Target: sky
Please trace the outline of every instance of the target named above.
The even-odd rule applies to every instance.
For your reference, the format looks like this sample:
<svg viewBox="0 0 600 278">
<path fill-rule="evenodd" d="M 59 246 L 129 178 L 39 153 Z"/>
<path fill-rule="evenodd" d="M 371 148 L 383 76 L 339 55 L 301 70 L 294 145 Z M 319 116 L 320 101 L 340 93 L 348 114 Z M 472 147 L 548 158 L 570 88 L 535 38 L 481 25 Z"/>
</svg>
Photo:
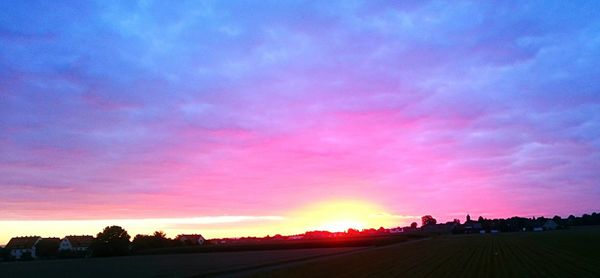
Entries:
<svg viewBox="0 0 600 278">
<path fill-rule="evenodd" d="M 600 210 L 600 3 L 595 1 L 261 1 L 8 1 L 0 1 L 0 244 L 17 235 L 95 234 L 111 223 L 122 225 L 133 235 L 161 229 L 171 236 L 181 233 L 201 233 L 209 237 L 299 233 L 307 230 L 405 225 L 428 213 L 445 222 L 468 214 L 487 217 L 578 215 Z"/>
</svg>

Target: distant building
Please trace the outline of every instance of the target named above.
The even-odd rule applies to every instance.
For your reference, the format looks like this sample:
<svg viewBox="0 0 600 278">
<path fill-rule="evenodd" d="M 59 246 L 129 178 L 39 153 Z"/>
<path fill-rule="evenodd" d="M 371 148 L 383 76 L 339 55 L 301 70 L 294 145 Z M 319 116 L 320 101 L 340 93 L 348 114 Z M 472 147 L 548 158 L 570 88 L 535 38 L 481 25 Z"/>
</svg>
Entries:
<svg viewBox="0 0 600 278">
<path fill-rule="evenodd" d="M 534 227 L 533 230 L 535 232 L 540 232 L 544 230 L 542 227 Z"/>
<path fill-rule="evenodd" d="M 402 232 L 407 233 L 417 232 L 418 230 L 419 229 L 414 227 L 408 226 L 402 228 Z"/>
<path fill-rule="evenodd" d="M 27 258 L 28 255 L 30 258 L 35 259 L 36 257 L 36 245 L 42 238 L 38 236 L 29 236 L 27 237 L 15 237 L 11 239 L 5 247 L 9 254 L 9 256 L 17 260 Z"/>
<path fill-rule="evenodd" d="M 87 252 L 93 241 L 94 237 L 89 235 L 75 236 L 71 235 L 69 236 L 65 236 L 61 241 L 59 247 L 59 251 L 70 251 L 79 253 L 82 252 Z"/>
<path fill-rule="evenodd" d="M 554 230 L 558 228 L 558 224 L 555 221 L 551 220 L 547 220 L 542 226 L 543 229 L 546 230 Z"/>
<path fill-rule="evenodd" d="M 194 245 L 201 245 L 205 242 L 205 238 L 201 235 L 199 234 L 182 234 L 177 236 L 177 239 L 184 243 Z"/>
<path fill-rule="evenodd" d="M 476 222 L 472 221 L 467 221 L 463 226 L 466 234 L 467 233 L 476 233 L 480 232 L 483 228 L 481 224 L 481 223 Z"/>
<path fill-rule="evenodd" d="M 402 233 L 403 231 L 403 229 L 399 227 L 397 228 L 393 228 L 388 231 L 393 234 L 398 233 Z"/>
<path fill-rule="evenodd" d="M 429 232 L 442 234 L 447 233 L 452 233 L 453 230 L 458 224 L 454 222 L 447 222 L 449 223 L 441 224 L 429 224 L 422 227 L 421 226 L 421 231 L 425 232 Z"/>
<path fill-rule="evenodd" d="M 43 238 L 38 241 L 35 246 L 35 254 L 37 258 L 49 258 L 56 257 L 58 254 L 58 248 L 60 244 L 60 238 L 54 237 L 50 237 L 48 238 Z"/>
</svg>

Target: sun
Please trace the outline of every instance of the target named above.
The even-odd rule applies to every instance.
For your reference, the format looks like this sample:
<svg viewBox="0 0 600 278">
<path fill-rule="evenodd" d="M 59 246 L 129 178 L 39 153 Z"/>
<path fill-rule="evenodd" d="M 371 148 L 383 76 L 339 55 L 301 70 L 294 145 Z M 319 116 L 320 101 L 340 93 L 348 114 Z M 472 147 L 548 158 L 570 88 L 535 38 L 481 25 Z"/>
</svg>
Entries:
<svg viewBox="0 0 600 278">
<path fill-rule="evenodd" d="M 294 223 L 295 226 L 303 227 L 308 230 L 325 230 L 333 232 L 345 231 L 352 228 L 353 229 L 377 228 L 381 225 L 386 225 L 382 221 L 381 217 L 376 217 L 384 212 L 381 208 L 368 202 L 351 200 L 331 200 L 310 205 L 297 210 L 293 218 L 298 223 Z"/>
<path fill-rule="evenodd" d="M 337 220 L 325 224 L 317 228 L 319 230 L 323 230 L 333 232 L 341 232 L 346 231 L 349 229 L 354 229 L 361 230 L 365 228 L 366 228 L 364 223 L 360 221 L 354 220 Z"/>
</svg>

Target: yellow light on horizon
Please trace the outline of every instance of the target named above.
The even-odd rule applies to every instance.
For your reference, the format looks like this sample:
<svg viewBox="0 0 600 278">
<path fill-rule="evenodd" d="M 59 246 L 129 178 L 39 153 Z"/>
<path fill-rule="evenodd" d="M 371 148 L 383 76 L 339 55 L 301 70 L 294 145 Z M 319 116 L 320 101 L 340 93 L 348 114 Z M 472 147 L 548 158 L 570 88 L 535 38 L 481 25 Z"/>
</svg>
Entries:
<svg viewBox="0 0 600 278">
<path fill-rule="evenodd" d="M 333 232 L 343 232 L 348 230 L 349 229 L 354 229 L 361 230 L 365 228 L 366 228 L 364 224 L 362 222 L 354 220 L 337 220 L 330 222 L 318 228 L 318 230 L 321 230 Z"/>
<path fill-rule="evenodd" d="M 398 221 L 392 217 L 380 217 L 383 215 L 387 215 L 382 208 L 373 204 L 364 201 L 348 200 L 331 200 L 310 205 L 299 209 L 292 213 L 289 218 L 293 226 L 302 227 L 307 231 L 314 230 L 325 230 L 335 232 L 345 231 L 351 228 L 356 229 L 375 228 L 382 226 L 398 225 L 393 222 Z"/>
<path fill-rule="evenodd" d="M 62 237 L 67 235 L 80 234 L 95 235 L 108 225 L 119 225 L 126 229 L 132 237 L 137 234 L 150 234 L 158 230 L 165 231 L 170 238 L 183 233 L 201 233 L 207 238 L 254 236 L 262 237 L 268 235 L 280 234 L 285 235 L 301 234 L 307 231 L 324 230 L 335 232 L 353 229 L 377 228 L 381 226 L 388 228 L 404 225 L 407 221 L 417 219 L 413 216 L 408 216 L 389 214 L 382 208 L 374 204 L 363 201 L 351 200 L 329 200 L 298 208 L 285 215 L 249 216 L 212 216 L 181 218 L 131 219 L 51 220 L 33 220 L 29 221 L 9 220 L 0 220 L 0 245 L 7 243 L 10 238 L 15 236 L 38 235 L 44 237 Z"/>
</svg>

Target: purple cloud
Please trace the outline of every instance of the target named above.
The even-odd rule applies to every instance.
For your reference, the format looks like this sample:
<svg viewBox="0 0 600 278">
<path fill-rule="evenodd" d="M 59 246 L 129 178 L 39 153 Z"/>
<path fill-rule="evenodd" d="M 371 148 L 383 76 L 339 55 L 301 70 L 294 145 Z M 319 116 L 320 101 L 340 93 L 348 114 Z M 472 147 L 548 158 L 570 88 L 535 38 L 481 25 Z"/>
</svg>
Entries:
<svg viewBox="0 0 600 278">
<path fill-rule="evenodd" d="M 411 5 L 339 1 L 318 3 L 310 2 L 126 3 L 112 2 L 55 4 L 6 2 L 0 6 L 0 60 L 0 211 L 5 219 L 140 217 L 184 217 L 226 215 L 278 215 L 319 198 L 358 197 L 383 205 L 392 213 L 407 215 L 433 214 L 450 219 L 459 211 L 498 216 L 583 213 L 596 209 L 600 196 L 598 167 L 600 162 L 600 87 L 597 61 L 600 57 L 598 4 L 553 2 L 527 3 L 428 2 Z"/>
</svg>

